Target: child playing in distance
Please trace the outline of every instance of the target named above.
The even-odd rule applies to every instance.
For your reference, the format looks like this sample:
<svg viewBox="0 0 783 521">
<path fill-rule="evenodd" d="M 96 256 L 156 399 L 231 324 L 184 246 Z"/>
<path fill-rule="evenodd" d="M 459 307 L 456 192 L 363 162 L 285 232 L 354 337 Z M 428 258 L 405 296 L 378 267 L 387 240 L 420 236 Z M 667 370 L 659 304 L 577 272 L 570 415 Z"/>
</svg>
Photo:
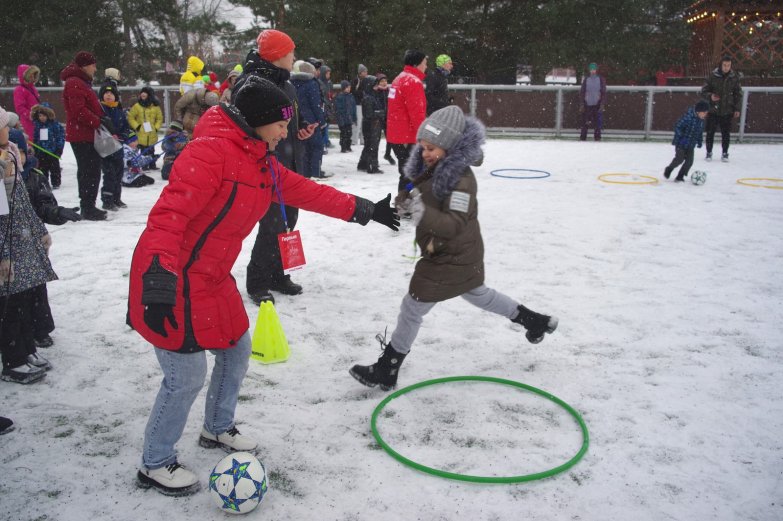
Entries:
<svg viewBox="0 0 783 521">
<path fill-rule="evenodd" d="M 148 165 L 156 161 L 157 156 L 153 155 L 152 156 L 140 153 L 137 149 L 138 143 L 137 135 L 132 130 L 123 145 L 123 150 L 124 170 L 122 180 L 123 187 L 136 188 L 154 184 L 154 179 L 144 174 L 143 169 Z"/>
<path fill-rule="evenodd" d="M 675 156 L 671 162 L 664 170 L 664 178 L 669 179 L 672 172 L 678 165 L 683 164 L 674 182 L 683 182 L 694 161 L 694 147 L 701 148 L 704 129 L 704 122 L 709 110 L 709 104 L 701 99 L 694 107 L 689 107 L 685 114 L 676 122 L 674 137 L 671 144 L 675 146 Z"/>
<path fill-rule="evenodd" d="M 34 130 L 33 143 L 51 154 L 39 150 L 35 152 L 38 159 L 38 168 L 50 182 L 53 189 L 59 188 L 61 181 L 61 169 L 58 157 L 62 157 L 65 140 L 64 130 L 62 126 L 56 119 L 55 111 L 50 108 L 48 103 L 43 103 L 38 105 L 34 105 L 31 110 L 31 118 L 34 124 Z"/>
<path fill-rule="evenodd" d="M 128 206 L 121 200 L 123 168 L 123 152 L 121 148 L 116 152 L 102 159 L 103 185 L 101 191 L 102 209 L 112 211 L 117 211 Z M 119 102 L 119 96 L 115 87 L 110 84 L 104 84 L 99 91 L 99 99 L 105 116 L 102 122 L 111 124 L 108 130 L 122 142 L 127 138 L 131 130 L 125 114 Z"/>
<path fill-rule="evenodd" d="M 182 122 L 176 121 L 172 121 L 169 126 L 161 146 L 163 150 L 164 154 L 163 166 L 161 172 L 161 176 L 163 180 L 168 180 L 174 162 L 189 141 L 188 135 L 184 130 Z"/>
<path fill-rule="evenodd" d="M 416 240 L 423 255 L 416 265 L 407 293 L 403 298 L 395 329 L 388 344 L 383 345 L 384 351 L 377 362 L 368 366 L 355 365 L 348 372 L 364 385 L 389 390 L 396 386 L 399 368 L 414 342 L 425 315 L 439 302 L 460 296 L 479 308 L 501 315 L 525 328 L 527 341 L 539 343 L 546 333 L 555 332 L 559 319 L 532 311 L 505 295 L 484 285 L 483 243 L 478 220 L 477 181 L 470 167 L 480 165 L 484 157 L 481 147 L 485 139 L 485 129 L 477 119 L 466 117 L 458 107 L 452 105 L 436 111 L 420 125 L 417 135 L 417 142 L 404 169 L 409 181 L 408 190 L 401 191 L 397 198 L 397 208 L 408 207 L 416 227 Z"/>
<path fill-rule="evenodd" d="M 336 96 L 335 101 L 335 106 L 337 122 L 340 133 L 340 144 L 342 153 L 351 152 L 352 126 L 356 124 L 357 120 L 356 101 L 351 91 L 351 83 L 344 79 L 341 83 L 341 93 Z"/>
</svg>

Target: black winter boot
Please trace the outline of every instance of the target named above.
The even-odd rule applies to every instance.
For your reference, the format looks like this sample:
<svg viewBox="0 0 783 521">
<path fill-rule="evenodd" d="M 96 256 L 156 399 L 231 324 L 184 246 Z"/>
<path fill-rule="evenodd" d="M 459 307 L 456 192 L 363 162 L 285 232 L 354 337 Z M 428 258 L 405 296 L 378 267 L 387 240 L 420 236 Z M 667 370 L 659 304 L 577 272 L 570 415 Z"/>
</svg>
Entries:
<svg viewBox="0 0 783 521">
<path fill-rule="evenodd" d="M 379 385 L 383 391 L 388 391 L 396 387 L 399 368 L 403 361 L 407 355 L 397 352 L 390 343 L 385 346 L 383 353 L 379 358 L 377 362 L 369 366 L 355 365 L 348 371 L 354 378 L 365 386 L 372 387 Z"/>
<path fill-rule="evenodd" d="M 542 341 L 545 334 L 554 332 L 558 325 L 558 321 L 557 317 L 552 317 L 534 312 L 528 309 L 524 306 L 520 304 L 518 307 L 518 314 L 516 318 L 512 319 L 512 322 L 520 324 L 527 330 L 526 337 L 530 343 L 536 344 Z"/>
</svg>

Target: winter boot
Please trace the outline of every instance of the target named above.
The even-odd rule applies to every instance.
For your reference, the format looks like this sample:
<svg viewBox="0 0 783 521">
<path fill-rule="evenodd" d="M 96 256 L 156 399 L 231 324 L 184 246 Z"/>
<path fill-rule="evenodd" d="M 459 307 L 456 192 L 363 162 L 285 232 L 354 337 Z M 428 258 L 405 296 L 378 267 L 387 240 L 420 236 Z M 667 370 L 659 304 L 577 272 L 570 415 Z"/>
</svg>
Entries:
<svg viewBox="0 0 783 521">
<path fill-rule="evenodd" d="M 396 387 L 399 368 L 403 361 L 407 355 L 397 352 L 390 343 L 385 346 L 383 353 L 379 358 L 377 362 L 368 366 L 355 365 L 348 371 L 354 378 L 365 386 L 372 387 L 379 385 L 383 391 L 388 391 Z"/>
<path fill-rule="evenodd" d="M 391 155 L 392 154 L 388 153 L 384 155 L 384 159 L 392 165 L 396 165 L 396 163 L 394 159 Z"/>
<path fill-rule="evenodd" d="M 4 368 L 0 377 L 1 380 L 23 384 L 29 384 L 37 381 L 43 378 L 46 374 L 46 370 L 28 363 L 27 363 L 11 368 Z"/>
<path fill-rule="evenodd" d="M 6 434 L 14 430 L 14 426 L 13 421 L 8 418 L 0 416 L 0 435 Z"/>
<path fill-rule="evenodd" d="M 667 179 L 669 179 L 672 172 L 672 169 L 668 167 L 666 167 L 664 171 L 664 177 Z"/>
<path fill-rule="evenodd" d="M 723 152 L 725 153 L 722 153 L 721 160 L 723 162 L 729 162 L 729 155 L 727 152 Z"/>
<path fill-rule="evenodd" d="M 83 207 L 81 209 L 81 215 L 84 220 L 90 220 L 95 221 L 106 220 L 107 212 L 102 210 L 97 209 L 93 204 L 93 206 Z"/>
<path fill-rule="evenodd" d="M 258 443 L 241 434 L 235 426 L 226 432 L 216 435 L 212 434 L 203 428 L 199 440 L 199 445 L 205 448 L 221 448 L 228 453 L 240 451 L 255 453 L 258 447 Z"/>
<path fill-rule="evenodd" d="M 196 475 L 176 462 L 175 463 L 156 469 L 149 469 L 142 467 L 137 474 L 138 483 L 141 488 L 154 488 L 164 495 L 173 496 L 184 496 L 193 494 L 198 491 L 200 487 L 198 479 Z"/>
<path fill-rule="evenodd" d="M 47 348 L 53 346 L 54 342 L 49 334 L 43 334 L 42 336 L 36 337 L 34 339 L 35 346 L 38 348 Z"/>
<path fill-rule="evenodd" d="M 274 297 L 267 288 L 263 288 L 256 291 L 250 292 L 248 294 L 251 299 L 256 305 L 260 305 L 261 303 L 267 301 L 271 301 L 274 305 L 275 301 Z"/>
<path fill-rule="evenodd" d="M 516 318 L 512 319 L 512 322 L 522 325 L 527 330 L 526 335 L 527 340 L 531 343 L 536 344 L 542 341 L 545 334 L 554 332 L 558 325 L 558 321 L 557 317 L 552 317 L 534 312 L 528 309 L 524 306 L 520 304 L 518 307 L 518 314 Z"/>
<path fill-rule="evenodd" d="M 51 363 L 46 359 L 37 353 L 33 353 L 27 356 L 27 364 L 47 371 L 51 369 L 52 367 Z"/>
<path fill-rule="evenodd" d="M 270 282 L 270 289 L 286 295 L 297 295 L 302 293 L 303 289 L 301 285 L 295 283 L 291 280 L 290 275 L 285 275 L 281 278 Z"/>
<path fill-rule="evenodd" d="M 707 151 L 706 154 L 705 158 L 707 161 L 711 161 L 712 159 L 712 153 L 711 151 Z"/>
</svg>

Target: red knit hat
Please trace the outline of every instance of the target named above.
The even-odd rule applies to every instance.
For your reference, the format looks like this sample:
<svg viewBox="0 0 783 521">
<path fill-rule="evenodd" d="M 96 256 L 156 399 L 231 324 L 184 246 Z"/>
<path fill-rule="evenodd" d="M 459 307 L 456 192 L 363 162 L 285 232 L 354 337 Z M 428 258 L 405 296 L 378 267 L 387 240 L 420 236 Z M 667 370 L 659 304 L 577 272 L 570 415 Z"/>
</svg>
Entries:
<svg viewBox="0 0 783 521">
<path fill-rule="evenodd" d="M 92 53 L 85 51 L 81 51 L 76 54 L 74 59 L 74 63 L 80 67 L 87 66 L 98 63 L 95 57 Z"/>
<path fill-rule="evenodd" d="M 272 29 L 268 29 L 261 32 L 257 38 L 258 52 L 261 58 L 269 62 L 273 62 L 281 58 L 291 52 L 295 49 L 295 45 L 292 39 L 286 33 Z"/>
</svg>

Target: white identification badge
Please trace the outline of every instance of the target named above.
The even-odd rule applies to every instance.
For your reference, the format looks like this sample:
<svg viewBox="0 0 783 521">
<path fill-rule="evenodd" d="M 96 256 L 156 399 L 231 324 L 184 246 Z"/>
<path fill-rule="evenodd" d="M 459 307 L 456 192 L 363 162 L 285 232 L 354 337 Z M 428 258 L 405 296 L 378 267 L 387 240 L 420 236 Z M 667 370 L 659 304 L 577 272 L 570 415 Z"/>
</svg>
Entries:
<svg viewBox="0 0 783 521">
<path fill-rule="evenodd" d="M 396 96 L 396 88 L 394 87 L 389 87 L 388 92 L 388 99 L 394 99 Z"/>
<path fill-rule="evenodd" d="M 470 194 L 462 192 L 458 192 L 454 191 L 451 195 L 449 206 L 449 210 L 465 213 L 468 213 L 471 198 Z"/>
<path fill-rule="evenodd" d="M 145 121 L 144 123 L 143 121 L 143 128 L 145 132 L 149 132 L 148 133 L 153 131 L 152 126 L 149 122 Z"/>
<path fill-rule="evenodd" d="M 48 139 L 48 129 L 46 128 L 41 128 L 39 132 L 39 140 L 42 141 L 47 141 Z"/>
</svg>

